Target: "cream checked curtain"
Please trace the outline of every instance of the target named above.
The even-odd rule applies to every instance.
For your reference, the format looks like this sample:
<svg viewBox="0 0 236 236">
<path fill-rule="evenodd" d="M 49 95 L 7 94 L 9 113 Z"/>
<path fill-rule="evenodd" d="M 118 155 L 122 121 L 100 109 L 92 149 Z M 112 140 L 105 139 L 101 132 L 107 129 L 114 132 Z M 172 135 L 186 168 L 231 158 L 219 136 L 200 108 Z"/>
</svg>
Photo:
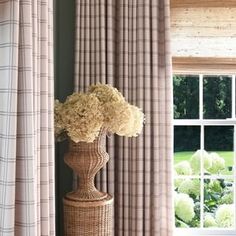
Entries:
<svg viewBox="0 0 236 236">
<path fill-rule="evenodd" d="M 118 88 L 125 96 L 128 101 L 142 108 L 146 116 L 145 126 L 142 135 L 137 138 L 120 138 L 116 137 L 108 138 L 108 151 L 111 158 L 107 167 L 97 178 L 97 183 L 101 190 L 107 191 L 115 197 L 114 218 L 115 218 L 114 235 L 119 236 L 171 236 L 173 229 L 172 178 L 172 128 L 171 124 L 172 108 L 172 83 L 170 45 L 170 11 L 169 0 L 86 0 L 77 0 L 76 39 L 75 86 L 76 91 L 86 90 L 87 86 L 95 82 L 108 83 Z"/>
<path fill-rule="evenodd" d="M 52 1 L 48 0 L 0 0 L 0 236 L 42 236 L 55 235 L 54 216 L 54 156 L 53 111 L 53 93 L 54 87 L 53 83 L 52 18 Z"/>
</svg>

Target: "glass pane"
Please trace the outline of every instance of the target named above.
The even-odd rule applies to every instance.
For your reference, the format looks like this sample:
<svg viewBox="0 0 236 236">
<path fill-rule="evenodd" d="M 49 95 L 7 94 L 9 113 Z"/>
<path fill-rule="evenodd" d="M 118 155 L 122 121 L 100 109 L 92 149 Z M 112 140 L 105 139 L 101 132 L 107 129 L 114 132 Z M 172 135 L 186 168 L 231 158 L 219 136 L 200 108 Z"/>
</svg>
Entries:
<svg viewBox="0 0 236 236">
<path fill-rule="evenodd" d="M 204 182 L 204 228 L 233 228 L 235 220 L 234 219 L 235 215 L 234 198 L 233 179 L 205 179 Z"/>
<path fill-rule="evenodd" d="M 195 154 L 198 149 L 200 149 L 200 127 L 198 126 L 175 126 L 174 129 L 174 155 L 175 171 L 177 175 L 192 175 L 199 174 L 200 163 L 200 159 L 195 158 L 194 154 Z"/>
<path fill-rule="evenodd" d="M 198 76 L 186 75 L 174 75 L 173 79 L 174 95 L 174 118 L 177 119 L 198 119 L 199 117 L 199 78 Z"/>
<path fill-rule="evenodd" d="M 231 118 L 231 111 L 232 103 L 231 105 L 232 100 L 231 95 L 232 92 L 231 87 L 232 82 L 231 77 L 227 76 L 204 76 L 203 83 L 203 89 L 204 99 L 203 106 L 204 104 L 203 111 L 204 115 L 203 113 L 205 119 L 220 119 Z"/>
<path fill-rule="evenodd" d="M 236 76 L 232 79 L 234 79 L 234 94 L 233 94 L 235 97 L 236 100 Z M 236 117 L 236 101 L 235 103 L 235 119 Z"/>
<path fill-rule="evenodd" d="M 220 174 L 225 175 L 233 175 L 234 158 L 233 147 L 233 136 L 234 130 L 233 126 L 206 126 L 205 129 L 205 141 L 204 145 L 205 149 L 208 154 L 208 166 L 204 169 L 206 169 L 205 174 L 212 175 L 216 175 Z"/>
<path fill-rule="evenodd" d="M 189 178 L 185 179 L 180 179 L 176 178 L 175 181 L 175 223 L 176 227 L 181 228 L 196 228 L 200 227 L 200 191 L 200 179 L 193 179 Z"/>
</svg>

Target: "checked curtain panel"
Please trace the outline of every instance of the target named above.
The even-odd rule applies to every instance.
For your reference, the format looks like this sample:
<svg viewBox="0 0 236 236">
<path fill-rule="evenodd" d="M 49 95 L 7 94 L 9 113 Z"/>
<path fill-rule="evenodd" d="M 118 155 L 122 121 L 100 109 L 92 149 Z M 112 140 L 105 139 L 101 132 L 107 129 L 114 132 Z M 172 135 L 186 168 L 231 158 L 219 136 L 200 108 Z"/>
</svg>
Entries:
<svg viewBox="0 0 236 236">
<path fill-rule="evenodd" d="M 42 0 L 0 0 L 0 236 L 26 236 L 55 235 L 54 216 L 54 145 L 53 122 L 53 92 L 54 88 L 53 77 L 53 52 L 52 48 L 53 44 L 52 29 L 53 24 L 52 19 L 52 1 Z"/>
<path fill-rule="evenodd" d="M 172 98 L 172 75 L 170 45 L 170 9 L 169 0 L 77 0 L 76 39 L 75 76 L 75 91 L 86 90 L 88 85 L 98 82 L 111 84 L 119 89 L 130 102 L 142 108 L 146 116 L 146 120 L 143 132 L 138 138 L 123 138 L 111 136 L 108 140 L 108 150 L 110 157 L 108 165 L 97 178 L 97 184 L 99 188 L 112 194 L 115 200 L 114 215 L 114 235 L 119 236 L 171 236 L 174 228 L 172 197 Z"/>
</svg>

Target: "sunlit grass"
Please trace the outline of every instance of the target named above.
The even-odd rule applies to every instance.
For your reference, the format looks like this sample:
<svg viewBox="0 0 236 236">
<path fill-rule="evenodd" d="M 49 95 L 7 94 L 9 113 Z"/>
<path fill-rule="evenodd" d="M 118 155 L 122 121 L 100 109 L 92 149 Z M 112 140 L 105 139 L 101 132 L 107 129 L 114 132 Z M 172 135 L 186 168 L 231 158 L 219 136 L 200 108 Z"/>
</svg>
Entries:
<svg viewBox="0 0 236 236">
<path fill-rule="evenodd" d="M 232 167 L 234 164 L 234 153 L 231 151 L 214 151 L 217 153 L 223 158 L 224 158 L 225 162 L 226 169 L 220 173 L 223 174 L 227 175 L 232 174 L 232 171 L 228 171 L 230 170 L 228 168 Z M 174 163 L 176 164 L 182 161 L 186 161 L 190 160 L 191 156 L 195 153 L 194 152 L 188 151 L 184 152 L 175 152 L 174 155 Z"/>
</svg>

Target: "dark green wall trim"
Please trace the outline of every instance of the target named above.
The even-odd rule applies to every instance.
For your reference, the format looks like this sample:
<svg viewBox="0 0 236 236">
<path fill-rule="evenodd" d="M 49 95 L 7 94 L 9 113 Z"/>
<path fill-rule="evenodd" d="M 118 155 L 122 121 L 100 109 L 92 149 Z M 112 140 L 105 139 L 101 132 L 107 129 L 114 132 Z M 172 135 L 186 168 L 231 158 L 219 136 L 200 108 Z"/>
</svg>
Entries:
<svg viewBox="0 0 236 236">
<path fill-rule="evenodd" d="M 55 97 L 61 101 L 64 101 L 66 97 L 73 92 L 74 88 L 74 53 L 75 49 L 74 45 L 75 37 L 75 0 L 54 0 L 54 44 L 55 78 Z M 67 142 L 56 144 L 55 159 L 56 191 L 56 236 L 63 236 L 63 208 L 62 201 L 64 194 L 72 190 L 72 173 L 70 169 L 66 166 L 63 160 L 63 156 L 67 149 Z"/>
</svg>

